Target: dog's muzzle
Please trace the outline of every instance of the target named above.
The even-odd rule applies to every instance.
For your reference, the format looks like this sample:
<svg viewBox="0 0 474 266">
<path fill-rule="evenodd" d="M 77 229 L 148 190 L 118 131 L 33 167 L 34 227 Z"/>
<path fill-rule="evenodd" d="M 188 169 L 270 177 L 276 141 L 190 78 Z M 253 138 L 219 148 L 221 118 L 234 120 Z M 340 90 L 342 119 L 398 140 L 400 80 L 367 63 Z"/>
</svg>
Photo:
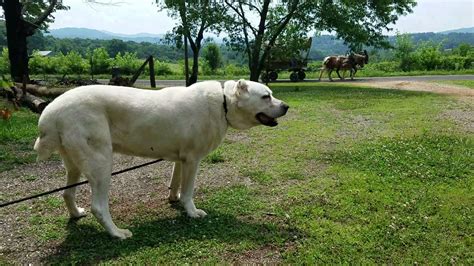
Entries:
<svg viewBox="0 0 474 266">
<path fill-rule="evenodd" d="M 275 117 L 272 117 L 262 112 L 256 114 L 256 119 L 262 124 L 268 126 L 273 127 L 278 125 L 278 121 L 275 119 L 277 118 L 285 115 L 287 112 L 289 108 L 289 107 L 287 104 L 283 103 L 281 105 L 281 113 Z"/>
</svg>

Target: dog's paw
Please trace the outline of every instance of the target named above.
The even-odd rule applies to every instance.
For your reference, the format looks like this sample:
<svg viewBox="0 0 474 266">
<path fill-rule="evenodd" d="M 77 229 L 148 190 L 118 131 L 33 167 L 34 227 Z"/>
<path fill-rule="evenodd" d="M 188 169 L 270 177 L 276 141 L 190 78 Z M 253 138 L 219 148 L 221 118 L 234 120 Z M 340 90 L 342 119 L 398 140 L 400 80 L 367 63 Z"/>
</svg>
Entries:
<svg viewBox="0 0 474 266">
<path fill-rule="evenodd" d="M 175 203 L 180 201 L 180 193 L 175 194 L 177 195 L 172 195 L 171 192 L 168 198 L 168 199 L 170 203 Z"/>
<path fill-rule="evenodd" d="M 76 211 L 70 214 L 71 216 L 71 218 L 77 219 L 86 216 L 86 212 L 85 212 L 84 208 L 82 208 L 78 207 Z"/>
<path fill-rule="evenodd" d="M 208 215 L 207 214 L 205 211 L 204 211 L 200 209 L 197 209 L 193 212 L 188 212 L 188 216 L 191 218 L 202 218 Z"/>
<path fill-rule="evenodd" d="M 120 238 L 118 239 L 123 240 L 132 237 L 132 232 L 127 229 L 120 229 L 120 228 L 115 232 L 113 233 L 113 237 Z"/>
</svg>

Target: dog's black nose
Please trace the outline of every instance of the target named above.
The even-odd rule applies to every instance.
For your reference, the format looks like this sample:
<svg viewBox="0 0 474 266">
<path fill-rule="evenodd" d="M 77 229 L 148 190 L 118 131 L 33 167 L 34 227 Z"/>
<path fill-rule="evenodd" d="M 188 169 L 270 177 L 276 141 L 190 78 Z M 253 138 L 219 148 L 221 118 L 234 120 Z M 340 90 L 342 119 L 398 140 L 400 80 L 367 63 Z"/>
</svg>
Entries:
<svg viewBox="0 0 474 266">
<path fill-rule="evenodd" d="M 289 105 L 288 105 L 284 103 L 282 103 L 282 108 L 286 109 L 285 110 L 286 112 L 289 108 Z"/>
</svg>

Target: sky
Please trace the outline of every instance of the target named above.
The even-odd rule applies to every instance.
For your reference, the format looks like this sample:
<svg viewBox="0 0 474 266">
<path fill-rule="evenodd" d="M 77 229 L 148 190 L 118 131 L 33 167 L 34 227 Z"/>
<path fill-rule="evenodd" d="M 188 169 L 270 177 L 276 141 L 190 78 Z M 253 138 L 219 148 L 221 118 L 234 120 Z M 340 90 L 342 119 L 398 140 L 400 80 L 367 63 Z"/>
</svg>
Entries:
<svg viewBox="0 0 474 266">
<path fill-rule="evenodd" d="M 55 22 L 49 26 L 53 29 L 68 27 L 81 27 L 125 34 L 150 33 L 158 34 L 165 33 L 173 28 L 175 22 L 172 18 L 168 17 L 166 11 L 159 12 L 154 0 L 97 0 L 97 2 L 108 3 L 119 3 L 116 5 L 104 5 L 88 3 L 87 0 L 63 0 L 64 4 L 70 6 L 71 9 L 67 11 L 61 11 L 54 13 Z M 419 0 L 417 5 L 412 13 L 400 18 L 396 24 L 392 26 L 395 30 L 388 34 L 403 33 L 428 32 L 435 32 L 467 27 L 474 27 L 474 0 Z"/>
</svg>

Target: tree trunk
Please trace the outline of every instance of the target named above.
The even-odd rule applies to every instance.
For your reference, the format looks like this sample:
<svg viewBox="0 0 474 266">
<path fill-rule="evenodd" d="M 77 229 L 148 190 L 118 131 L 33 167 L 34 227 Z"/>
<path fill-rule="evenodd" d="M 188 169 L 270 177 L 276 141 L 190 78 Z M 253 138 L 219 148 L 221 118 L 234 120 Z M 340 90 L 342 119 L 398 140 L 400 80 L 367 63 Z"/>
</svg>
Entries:
<svg viewBox="0 0 474 266">
<path fill-rule="evenodd" d="M 27 82 L 29 81 L 28 68 L 27 36 L 31 34 L 28 33 L 29 28 L 22 19 L 22 13 L 21 15 L 22 6 L 18 0 L 9 0 L 4 3 L 3 6 L 6 24 L 7 37 L 7 41 L 9 53 L 10 67 L 11 78 L 16 82 L 23 82 L 25 76 Z"/>
<path fill-rule="evenodd" d="M 261 69 L 260 69 L 257 67 L 252 67 L 250 70 L 250 80 L 253 81 L 257 82 L 259 81 L 259 77 L 261 73 Z"/>
<path fill-rule="evenodd" d="M 191 85 L 197 82 L 198 76 L 199 64 L 198 66 L 199 54 L 199 50 L 195 51 L 194 49 L 193 51 L 193 64 L 191 74 L 189 78 L 189 85 Z"/>
</svg>

